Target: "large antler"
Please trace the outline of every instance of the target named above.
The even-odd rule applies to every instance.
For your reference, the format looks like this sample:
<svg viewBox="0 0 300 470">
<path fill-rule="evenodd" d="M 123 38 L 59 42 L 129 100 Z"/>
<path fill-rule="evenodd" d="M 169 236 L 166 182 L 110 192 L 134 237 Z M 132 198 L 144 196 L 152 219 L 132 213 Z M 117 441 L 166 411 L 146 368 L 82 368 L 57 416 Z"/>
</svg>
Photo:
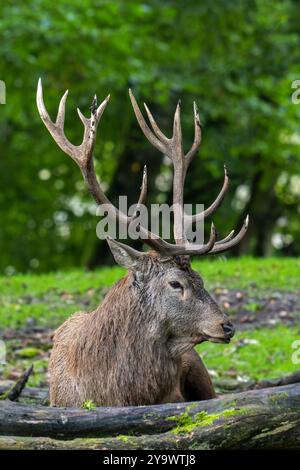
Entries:
<svg viewBox="0 0 300 470">
<path fill-rule="evenodd" d="M 84 126 L 84 134 L 82 143 L 78 146 L 73 145 L 66 137 L 64 131 L 65 107 L 68 91 L 65 92 L 61 99 L 58 110 L 56 121 L 52 121 L 46 109 L 43 98 L 42 82 L 40 78 L 38 82 L 36 101 L 39 113 L 43 122 L 58 146 L 76 162 L 80 169 L 89 191 L 98 205 L 105 204 L 109 214 L 117 219 L 122 223 L 128 225 L 135 219 L 135 215 L 141 205 L 145 201 L 147 190 L 147 170 L 145 165 L 144 169 L 141 190 L 135 213 L 130 217 L 117 209 L 108 199 L 102 189 L 95 174 L 93 159 L 93 151 L 96 139 L 97 126 L 109 100 L 109 94 L 106 98 L 98 107 L 96 94 L 94 97 L 91 108 L 91 118 L 86 118 L 77 107 L 78 114 Z M 163 249 L 165 242 L 155 235 L 140 227 L 140 234 L 150 246 L 159 251 Z"/>
<path fill-rule="evenodd" d="M 224 181 L 223 186 L 219 194 L 213 203 L 206 209 L 202 212 L 192 215 L 186 215 L 184 212 L 183 189 L 187 170 L 201 143 L 201 124 L 197 106 L 194 101 L 194 141 L 189 151 L 185 155 L 183 150 L 181 125 L 180 116 L 180 101 L 178 102 L 174 116 L 173 129 L 173 137 L 167 138 L 160 129 L 157 124 L 146 104 L 144 105 L 152 130 L 148 126 L 130 89 L 129 91 L 130 98 L 138 122 L 144 134 L 149 141 L 154 146 L 170 159 L 172 163 L 174 171 L 173 180 L 173 199 L 174 221 L 174 239 L 176 244 L 173 249 L 180 247 L 182 253 L 190 254 L 191 247 L 194 246 L 186 240 L 185 232 L 185 228 L 196 222 L 203 220 L 214 212 L 220 206 L 229 187 L 229 180 L 226 166 L 224 166 Z M 241 229 L 238 234 L 234 237 L 234 230 L 222 240 L 215 242 L 215 230 L 212 223 L 210 243 L 206 244 L 207 250 L 203 253 L 220 253 L 238 244 L 246 233 L 248 225 L 249 217 L 247 216 Z M 200 254 L 196 247 L 192 254 Z"/>
<path fill-rule="evenodd" d="M 190 243 L 185 239 L 184 228 L 183 195 L 184 182 L 187 169 L 201 142 L 201 130 L 200 121 L 196 105 L 194 106 L 195 122 L 195 139 L 190 151 L 185 155 L 183 154 L 180 115 L 180 104 L 178 104 L 175 115 L 173 136 L 170 140 L 161 132 L 147 107 L 145 106 L 151 124 L 155 134 L 148 127 L 131 92 L 130 96 L 137 119 L 145 135 L 151 143 L 172 160 L 174 168 L 173 203 L 175 208 L 174 215 L 174 231 L 175 245 L 167 242 L 140 225 L 139 230 L 140 237 L 150 246 L 163 255 L 171 256 L 184 254 L 188 255 L 221 252 L 239 242 L 246 229 L 247 221 L 238 235 L 232 239 L 233 233 L 220 242 L 216 242 L 216 231 L 212 222 L 210 237 L 206 244 L 200 245 Z M 97 127 L 110 97 L 108 96 L 98 107 L 95 95 L 91 107 L 91 117 L 87 118 L 77 109 L 78 114 L 84 126 L 84 134 L 82 143 L 78 146 L 73 145 L 66 137 L 64 131 L 65 107 L 68 91 L 62 97 L 59 106 L 56 121 L 51 120 L 44 104 L 41 78 L 39 79 L 37 91 L 37 106 L 42 120 L 53 138 L 60 148 L 76 162 L 80 169 L 89 191 L 98 205 L 104 204 L 110 216 L 114 217 L 127 226 L 134 221 L 139 208 L 145 201 L 147 190 L 147 174 L 146 165 L 144 169 L 141 190 L 135 212 L 131 217 L 116 208 L 107 198 L 100 185 L 94 170 L 93 151 L 96 139 Z M 220 194 L 214 203 L 204 212 L 190 217 L 190 224 L 212 213 L 221 202 L 227 189 L 228 183 L 228 178 L 225 171 L 225 181 Z"/>
</svg>

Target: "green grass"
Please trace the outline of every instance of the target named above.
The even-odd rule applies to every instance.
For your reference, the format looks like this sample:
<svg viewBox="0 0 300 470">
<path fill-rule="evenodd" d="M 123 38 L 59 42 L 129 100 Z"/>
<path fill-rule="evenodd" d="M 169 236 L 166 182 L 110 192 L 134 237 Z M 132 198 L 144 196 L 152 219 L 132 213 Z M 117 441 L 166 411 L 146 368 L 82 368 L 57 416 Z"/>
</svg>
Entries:
<svg viewBox="0 0 300 470">
<path fill-rule="evenodd" d="M 300 276 L 300 258 L 272 258 L 258 259 L 247 257 L 226 259 L 225 256 L 194 261 L 193 266 L 204 278 L 208 286 L 214 286 L 221 285 L 225 287 L 240 288 L 245 288 L 254 282 L 261 288 L 295 289 L 299 288 Z M 114 266 L 112 267 L 105 267 L 93 272 L 88 272 L 77 270 L 36 275 L 32 274 L 21 274 L 9 277 L 0 277 L 0 295 L 9 295 L 14 296 L 27 294 L 40 295 L 49 290 L 54 290 L 83 293 L 90 288 L 96 288 L 100 286 L 110 286 L 127 272 L 122 268 Z"/>
<path fill-rule="evenodd" d="M 211 260 L 207 259 L 204 261 L 195 261 L 193 264 L 194 268 L 201 274 L 206 281 L 207 285 L 212 287 L 219 286 L 231 288 L 246 288 L 255 283 L 259 289 L 269 289 L 298 290 L 300 283 L 300 258 L 271 258 L 257 259 L 248 257 L 244 257 L 237 259 L 234 258 L 228 259 L 220 257 Z"/>
<path fill-rule="evenodd" d="M 71 314 L 79 310 L 90 310 L 100 303 L 110 286 L 124 275 L 125 270 L 116 266 L 111 268 L 106 267 L 93 272 L 86 272 L 78 270 L 37 275 L 27 274 L 8 277 L 0 277 L 0 328 L 9 327 L 15 328 L 25 325 L 28 318 L 34 319 L 41 326 L 56 326 Z M 256 259 L 251 258 L 229 259 L 219 258 L 207 258 L 202 261 L 194 261 L 193 266 L 203 277 L 208 290 L 218 286 L 230 288 L 247 289 L 254 285 L 259 289 L 294 290 L 299 288 L 300 280 L 300 258 L 282 258 Z"/>
<path fill-rule="evenodd" d="M 300 339 L 300 327 L 294 327 L 278 326 L 275 328 L 263 328 L 258 330 L 241 332 L 237 333 L 230 344 L 226 345 L 210 343 L 206 342 L 199 345 L 196 348 L 209 370 L 214 371 L 213 376 L 220 379 L 236 378 L 245 379 L 254 379 L 273 378 L 299 370 L 300 364 L 293 364 L 292 359 L 292 354 L 296 351 L 292 347 L 293 342 Z"/>
<path fill-rule="evenodd" d="M 125 269 L 114 266 L 112 267 L 107 267 L 94 271 L 86 272 L 82 270 L 76 270 L 36 275 L 32 274 L 21 274 L 9 277 L 0 277 L 0 296 L 13 296 L 13 297 L 29 295 L 34 296 L 40 296 L 45 294 L 45 292 L 57 293 L 57 294 L 65 292 L 72 293 L 85 293 L 88 289 L 93 288 L 105 287 L 110 286 L 125 274 Z"/>
</svg>

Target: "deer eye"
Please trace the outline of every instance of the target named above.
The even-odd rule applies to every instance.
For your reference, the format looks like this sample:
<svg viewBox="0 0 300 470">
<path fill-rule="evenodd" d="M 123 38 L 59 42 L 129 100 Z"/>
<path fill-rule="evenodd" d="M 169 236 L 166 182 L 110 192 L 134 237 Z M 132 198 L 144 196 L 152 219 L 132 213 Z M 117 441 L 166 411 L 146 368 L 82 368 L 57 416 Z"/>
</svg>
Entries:
<svg viewBox="0 0 300 470">
<path fill-rule="evenodd" d="M 177 281 L 172 281 L 169 283 L 172 288 L 183 291 L 183 286 Z"/>
</svg>

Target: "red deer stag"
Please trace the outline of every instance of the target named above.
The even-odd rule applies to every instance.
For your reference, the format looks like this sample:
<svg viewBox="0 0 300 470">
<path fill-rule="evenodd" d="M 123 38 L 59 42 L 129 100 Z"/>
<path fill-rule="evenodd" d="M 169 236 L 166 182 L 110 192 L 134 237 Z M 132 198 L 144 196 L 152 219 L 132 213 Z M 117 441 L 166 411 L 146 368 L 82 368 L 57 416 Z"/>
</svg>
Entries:
<svg viewBox="0 0 300 470">
<path fill-rule="evenodd" d="M 234 334 L 234 327 L 205 289 L 202 278 L 190 267 L 190 255 L 221 253 L 237 244 L 247 231 L 248 217 L 236 237 L 232 232 L 221 241 L 216 241 L 216 231 L 212 223 L 209 241 L 201 245 L 191 243 L 186 239 L 183 220 L 183 189 L 187 168 L 198 150 L 201 140 L 201 126 L 196 104 L 194 108 L 195 136 L 193 145 L 187 154 L 183 153 L 179 102 L 174 117 L 173 137 L 169 139 L 162 133 L 146 105 L 145 107 L 153 132 L 145 121 L 134 97 L 129 90 L 132 106 L 141 129 L 150 143 L 170 159 L 173 165 L 174 245 L 153 234 L 144 227 L 140 225 L 140 235 L 151 248 L 150 252 L 142 253 L 113 239 L 107 240 L 116 262 L 130 271 L 111 289 L 100 306 L 90 313 L 79 312 L 70 317 L 55 333 L 50 362 L 50 401 L 53 406 L 81 406 L 85 400 L 92 400 L 95 404 L 103 406 L 117 406 L 140 405 L 213 398 L 215 394 L 208 372 L 194 349 L 195 345 L 207 340 L 218 343 L 228 343 Z M 128 226 L 133 219 L 112 205 L 102 190 L 94 171 L 93 155 L 97 126 L 108 102 L 109 96 L 97 107 L 95 96 L 91 110 L 91 118 L 85 118 L 78 108 L 79 116 L 84 126 L 83 142 L 78 147 L 69 142 L 64 133 L 65 104 L 67 92 L 61 98 L 55 123 L 50 119 L 43 101 L 42 85 L 40 80 L 37 91 L 37 105 L 42 120 L 59 147 L 77 163 L 89 190 L 98 205 L 107 204 L 109 214 Z M 221 203 L 229 185 L 229 179 L 225 168 L 224 184 L 218 196 L 211 206 L 202 212 L 189 216 L 189 223 L 204 219 L 212 214 Z M 142 204 L 146 196 L 147 179 L 145 170 L 138 204 Z"/>
</svg>

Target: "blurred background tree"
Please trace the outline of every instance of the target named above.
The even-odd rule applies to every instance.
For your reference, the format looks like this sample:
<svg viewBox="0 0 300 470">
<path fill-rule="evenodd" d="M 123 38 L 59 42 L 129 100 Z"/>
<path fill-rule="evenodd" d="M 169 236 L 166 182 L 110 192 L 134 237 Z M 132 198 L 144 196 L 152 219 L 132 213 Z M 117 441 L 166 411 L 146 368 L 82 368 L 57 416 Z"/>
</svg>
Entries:
<svg viewBox="0 0 300 470">
<path fill-rule="evenodd" d="M 233 227 L 238 228 L 247 211 L 252 215 L 249 235 L 234 253 L 259 255 L 300 255 L 300 172 L 300 106 L 292 103 L 292 82 L 300 77 L 300 18 L 298 2 L 290 0 L 243 0 L 185 1 L 81 0 L 32 0 L 28 2 L 7 0 L 1 7 L 0 78 L 6 82 L 6 104 L 0 106 L 0 271 L 9 274 L 18 271 L 44 271 L 79 266 L 93 267 L 108 262 L 106 244 L 96 239 L 95 230 L 98 219 L 77 167 L 57 147 L 41 122 L 36 109 L 35 94 L 38 77 L 42 75 L 46 106 L 54 118 L 61 93 L 70 88 L 66 117 L 66 133 L 71 141 L 78 144 L 82 135 L 82 127 L 75 110 L 78 105 L 87 115 L 94 92 L 101 100 L 110 92 L 112 96 L 100 125 L 95 153 L 98 174 L 109 196 L 116 202 L 119 194 L 128 194 L 130 204 L 135 202 L 139 189 L 143 164 L 147 163 L 149 175 L 149 202 L 163 202 L 169 199 L 171 182 L 170 168 L 159 153 L 149 145 L 137 125 L 127 94 L 127 88 L 131 86 L 139 102 L 146 101 L 164 130 L 171 134 L 172 119 L 177 100 L 181 97 L 184 140 L 187 147 L 193 140 L 192 101 L 197 100 L 203 125 L 203 138 L 200 151 L 189 172 L 185 190 L 185 202 L 210 204 L 218 192 L 223 180 L 223 163 L 227 164 L 231 178 L 231 191 L 213 220 L 223 236 Z"/>
</svg>

